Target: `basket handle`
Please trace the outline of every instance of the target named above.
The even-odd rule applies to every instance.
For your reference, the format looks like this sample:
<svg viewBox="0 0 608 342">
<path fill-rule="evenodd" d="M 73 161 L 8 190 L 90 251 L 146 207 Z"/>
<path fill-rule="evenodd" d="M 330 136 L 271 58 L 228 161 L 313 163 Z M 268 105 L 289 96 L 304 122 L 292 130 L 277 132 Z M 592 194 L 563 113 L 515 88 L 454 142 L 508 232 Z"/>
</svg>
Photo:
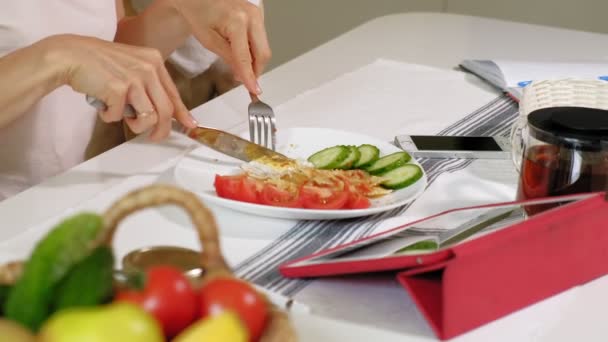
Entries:
<svg viewBox="0 0 608 342">
<path fill-rule="evenodd" d="M 111 245 L 115 233 L 121 221 L 129 215 L 141 209 L 170 204 L 177 205 L 186 211 L 197 231 L 202 248 L 201 257 L 201 266 L 207 275 L 211 273 L 222 273 L 232 275 L 231 271 L 224 259 L 220 249 L 217 224 L 211 211 L 191 192 L 168 185 L 157 184 L 148 186 L 131 192 L 113 204 L 103 215 L 104 226 L 96 243 L 100 244 Z"/>
</svg>

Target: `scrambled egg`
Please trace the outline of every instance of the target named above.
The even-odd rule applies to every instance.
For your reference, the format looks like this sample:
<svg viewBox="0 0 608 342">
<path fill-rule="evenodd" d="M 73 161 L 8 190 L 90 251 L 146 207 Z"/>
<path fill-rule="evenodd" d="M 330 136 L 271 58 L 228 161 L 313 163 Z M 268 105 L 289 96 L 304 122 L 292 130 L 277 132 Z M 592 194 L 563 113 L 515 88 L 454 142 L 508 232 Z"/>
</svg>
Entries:
<svg viewBox="0 0 608 342">
<path fill-rule="evenodd" d="M 372 176 L 361 170 L 324 170 L 316 169 L 313 164 L 307 161 L 299 160 L 289 160 L 275 159 L 268 157 L 263 157 L 256 160 L 241 165 L 241 169 L 249 176 L 274 185 L 281 189 L 293 192 L 297 192 L 303 184 L 308 183 L 314 186 L 327 187 L 331 187 L 337 184 L 346 184 L 340 180 L 348 180 L 351 190 L 359 192 L 371 198 L 383 196 L 391 192 L 391 190 L 385 189 L 380 186 L 380 178 Z"/>
<path fill-rule="evenodd" d="M 248 174 L 253 177 L 265 179 L 270 178 L 279 178 L 285 176 L 291 175 L 295 173 L 299 173 L 306 169 L 310 169 L 315 168 L 313 164 L 307 161 L 297 160 L 279 160 L 268 157 L 263 157 L 242 165 L 241 164 L 241 169 Z"/>
</svg>

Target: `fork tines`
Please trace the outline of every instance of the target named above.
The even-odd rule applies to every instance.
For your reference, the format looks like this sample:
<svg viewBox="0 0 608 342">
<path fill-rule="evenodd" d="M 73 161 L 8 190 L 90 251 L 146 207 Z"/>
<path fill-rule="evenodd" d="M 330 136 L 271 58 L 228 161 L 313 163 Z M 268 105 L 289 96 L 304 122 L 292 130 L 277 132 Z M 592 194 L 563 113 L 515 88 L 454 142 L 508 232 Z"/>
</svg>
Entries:
<svg viewBox="0 0 608 342">
<path fill-rule="evenodd" d="M 258 99 L 255 95 L 252 95 L 252 101 L 249 107 L 248 113 L 249 117 L 249 124 L 250 140 L 255 143 L 274 150 L 276 146 L 276 121 L 274 113 L 271 107 Z"/>
</svg>

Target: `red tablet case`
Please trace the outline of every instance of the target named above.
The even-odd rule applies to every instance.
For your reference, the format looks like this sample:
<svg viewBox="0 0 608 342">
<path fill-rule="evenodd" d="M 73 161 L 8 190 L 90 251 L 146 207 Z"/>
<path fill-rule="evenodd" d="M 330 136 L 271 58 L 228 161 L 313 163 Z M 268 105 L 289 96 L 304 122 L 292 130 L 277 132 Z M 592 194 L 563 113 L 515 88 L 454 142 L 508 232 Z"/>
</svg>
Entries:
<svg viewBox="0 0 608 342">
<path fill-rule="evenodd" d="M 570 288 L 587 282 L 608 273 L 608 205 L 602 193 L 594 196 L 551 210 L 504 229 L 454 246 L 439 253 L 427 255 L 421 262 L 422 266 L 409 265 L 407 271 L 393 260 L 391 265 L 379 265 L 378 270 L 401 268 L 396 278 L 409 293 L 439 338 L 449 339 Z M 288 263 L 280 269 L 285 276 L 311 276 L 351 273 L 370 270 L 369 260 L 365 267 L 359 263 L 349 265 L 331 264 L 320 273 L 318 265 L 311 273 L 305 268 L 290 270 Z"/>
</svg>

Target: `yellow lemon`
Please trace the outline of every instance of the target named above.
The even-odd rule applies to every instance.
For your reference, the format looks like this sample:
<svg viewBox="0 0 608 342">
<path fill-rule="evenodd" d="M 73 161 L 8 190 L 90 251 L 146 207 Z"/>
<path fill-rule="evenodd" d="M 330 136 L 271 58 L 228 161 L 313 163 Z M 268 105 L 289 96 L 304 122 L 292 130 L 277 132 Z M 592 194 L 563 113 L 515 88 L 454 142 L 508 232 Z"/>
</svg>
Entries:
<svg viewBox="0 0 608 342">
<path fill-rule="evenodd" d="M 173 340 L 175 342 L 198 342 L 202 341 L 209 342 L 248 342 L 249 337 L 245 327 L 235 313 L 227 311 L 220 314 L 196 321 Z"/>
</svg>

